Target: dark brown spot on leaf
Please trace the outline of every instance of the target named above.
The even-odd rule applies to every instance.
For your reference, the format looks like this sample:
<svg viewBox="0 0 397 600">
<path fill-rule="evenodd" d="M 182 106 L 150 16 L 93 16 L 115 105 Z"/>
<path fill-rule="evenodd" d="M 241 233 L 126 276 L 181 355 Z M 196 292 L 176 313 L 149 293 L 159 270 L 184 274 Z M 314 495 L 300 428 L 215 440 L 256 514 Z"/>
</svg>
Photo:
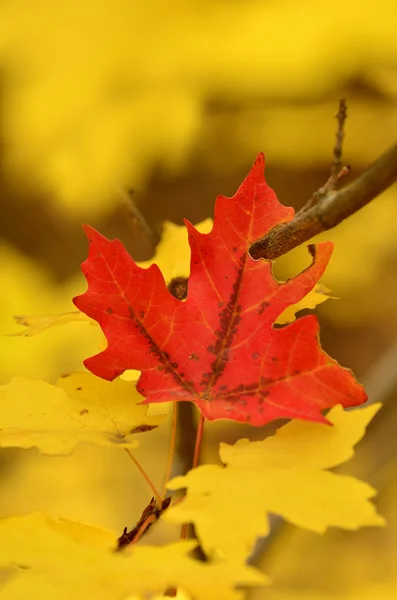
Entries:
<svg viewBox="0 0 397 600">
<path fill-rule="evenodd" d="M 107 313 L 111 315 L 112 313 L 113 315 L 113 309 L 110 307 L 109 306 L 106 310 Z"/>
<path fill-rule="evenodd" d="M 187 298 L 188 292 L 188 279 L 184 277 L 177 277 L 172 279 L 168 285 L 168 290 L 173 296 L 179 300 L 183 300 Z"/>
<path fill-rule="evenodd" d="M 81 410 L 79 414 L 82 415 L 87 414 L 89 411 L 88 410 L 84 408 L 84 409 Z"/>
<path fill-rule="evenodd" d="M 269 305 L 269 303 L 265 301 L 263 301 L 260 305 L 258 311 L 258 315 L 261 315 L 264 311 Z"/>
</svg>

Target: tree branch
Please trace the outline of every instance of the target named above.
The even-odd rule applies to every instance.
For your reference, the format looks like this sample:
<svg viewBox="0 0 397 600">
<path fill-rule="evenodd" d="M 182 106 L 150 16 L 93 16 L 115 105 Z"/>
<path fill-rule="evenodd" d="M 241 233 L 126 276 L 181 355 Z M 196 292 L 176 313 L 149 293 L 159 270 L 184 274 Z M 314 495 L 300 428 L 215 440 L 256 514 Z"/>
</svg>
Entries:
<svg viewBox="0 0 397 600">
<path fill-rule="evenodd" d="M 338 176 L 342 168 L 342 164 L 343 142 L 345 135 L 344 130 L 344 126 L 347 115 L 347 107 L 345 99 L 341 99 L 339 102 L 339 109 L 336 115 L 338 126 L 336 137 L 336 141 L 333 152 L 334 156 L 331 168 L 331 173 L 332 187 L 334 190 L 337 186 L 338 180 Z"/>
<path fill-rule="evenodd" d="M 339 190 L 330 189 L 319 195 L 316 202 L 309 201 L 308 208 L 299 212 L 292 221 L 277 226 L 262 238 L 253 243 L 250 249 L 251 256 L 255 259 L 263 258 L 274 259 L 284 254 L 322 232 L 332 228 L 364 206 L 397 181 L 397 142 L 386 151 L 353 182 L 344 188 Z"/>
</svg>

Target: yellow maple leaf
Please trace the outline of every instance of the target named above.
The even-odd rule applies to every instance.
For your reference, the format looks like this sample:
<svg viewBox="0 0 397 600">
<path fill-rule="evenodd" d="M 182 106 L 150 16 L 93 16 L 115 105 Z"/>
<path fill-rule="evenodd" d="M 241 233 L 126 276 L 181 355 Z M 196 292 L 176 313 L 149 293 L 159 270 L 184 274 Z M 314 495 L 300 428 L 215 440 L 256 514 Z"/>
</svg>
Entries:
<svg viewBox="0 0 397 600">
<path fill-rule="evenodd" d="M 86 442 L 132 448 L 139 445 L 135 434 L 155 428 L 163 421 L 164 415 L 147 416 L 147 407 L 139 404 L 143 400 L 136 390 L 135 383 L 121 380 L 110 382 L 98 378 L 89 373 L 83 372 L 62 376 L 55 386 L 43 381 L 15 378 L 10 383 L 0 387 L 0 411 L 2 427 L 0 431 L 0 447 L 38 448 L 43 454 L 56 455 L 66 455 L 71 453 L 78 442 Z"/>
<path fill-rule="evenodd" d="M 107 531 L 66 520 L 55 520 L 41 513 L 35 513 L 30 515 L 0 519 L 0 568 L 8 577 L 0 590 L 0 595 L 8 600 L 27 597 L 51 600 L 55 597 L 65 600 L 85 600 L 89 599 L 104 600 L 147 598 L 149 593 L 160 593 L 169 587 L 180 587 L 197 600 L 216 598 L 220 600 L 238 600 L 243 598 L 242 592 L 235 590 L 236 585 L 253 586 L 262 585 L 268 581 L 259 571 L 243 564 L 223 562 L 212 564 L 202 562 L 189 557 L 196 546 L 197 541 L 180 541 L 163 547 L 135 546 L 122 552 L 115 552 L 116 543 L 114 535 Z"/>
<path fill-rule="evenodd" d="M 256 538 L 266 536 L 269 532 L 269 513 L 279 515 L 295 525 L 320 533 L 333 526 L 354 530 L 365 525 L 383 526 L 384 522 L 369 499 L 375 495 L 375 490 L 367 484 L 351 477 L 339 475 L 325 470 L 347 460 L 353 453 L 353 447 L 364 435 L 365 427 L 380 408 L 380 404 L 353 411 L 345 411 L 338 405 L 326 415 L 333 427 L 321 424 L 302 421 L 293 421 L 280 428 L 274 436 L 260 442 L 251 442 L 245 439 L 238 441 L 235 445 L 221 444 L 220 457 L 225 466 L 207 465 L 191 470 L 186 476 L 176 477 L 167 486 L 172 490 L 187 488 L 187 497 L 164 514 L 164 520 L 174 523 L 193 522 L 205 553 L 211 556 L 217 554 L 241 558 L 249 556 Z"/>
</svg>

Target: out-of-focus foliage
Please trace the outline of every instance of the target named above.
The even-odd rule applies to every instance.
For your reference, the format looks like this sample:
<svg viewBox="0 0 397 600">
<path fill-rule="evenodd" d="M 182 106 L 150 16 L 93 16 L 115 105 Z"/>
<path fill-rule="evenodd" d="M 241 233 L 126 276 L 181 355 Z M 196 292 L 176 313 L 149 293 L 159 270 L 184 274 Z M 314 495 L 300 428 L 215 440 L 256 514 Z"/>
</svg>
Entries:
<svg viewBox="0 0 397 600">
<path fill-rule="evenodd" d="M 36 336 L 28 339 L 19 337 L 2 337 L 0 341 L 0 382 L 5 383 L 13 376 L 35 377 L 51 381 L 62 372 L 70 370 L 77 370 L 87 352 L 95 351 L 100 343 L 101 337 L 100 331 L 86 322 L 77 322 L 65 328 L 53 328 L 46 332 L 44 336 Z M 57 284 L 43 268 L 11 247 L 3 245 L 0 249 L 0 275 L 2 291 L 0 295 L 0 334 L 16 332 L 18 329 L 12 315 L 31 313 L 49 315 L 73 310 L 72 297 L 84 289 L 84 281 L 77 275 L 61 285 Z"/>
<path fill-rule="evenodd" d="M 235 154 L 234 161 L 249 160 L 262 148 L 272 160 L 302 165 L 330 156 L 329 117 L 335 106 L 286 107 L 278 103 L 270 110 L 257 110 L 258 98 L 270 100 L 320 98 L 350 78 L 365 77 L 392 99 L 396 97 L 395 85 L 397 61 L 397 39 L 395 33 L 395 1 L 381 0 L 377 3 L 335 0 L 330 10 L 314 0 L 271 2 L 254 0 L 229 3 L 205 0 L 139 3 L 122 0 L 53 2 L 46 0 L 33 4 L 27 0 L 4 3 L 1 10 L 0 51 L 4 73 L 3 126 L 9 165 L 49 187 L 64 206 L 85 216 L 109 209 L 117 186 L 128 181 L 137 187 L 142 186 L 155 163 L 172 172 L 182 169 L 197 140 L 202 138 L 205 127 L 204 105 L 207 100 L 247 104 L 248 110 L 237 124 L 237 134 L 225 158 L 220 153 L 211 155 L 214 168 Z M 369 160 L 387 143 L 397 119 L 397 108 L 389 107 L 380 123 L 372 117 L 370 105 L 351 105 L 352 118 L 349 133 L 354 157 Z M 361 129 L 366 129 L 366 145 L 362 145 Z"/>
<path fill-rule="evenodd" d="M 340 594 L 331 594 L 319 591 L 317 592 L 298 591 L 294 590 L 280 592 L 271 589 L 266 591 L 266 600 L 381 600 L 394 600 L 397 595 L 397 586 L 393 584 L 385 584 L 383 585 L 379 585 L 361 588 L 354 591 Z"/>
</svg>

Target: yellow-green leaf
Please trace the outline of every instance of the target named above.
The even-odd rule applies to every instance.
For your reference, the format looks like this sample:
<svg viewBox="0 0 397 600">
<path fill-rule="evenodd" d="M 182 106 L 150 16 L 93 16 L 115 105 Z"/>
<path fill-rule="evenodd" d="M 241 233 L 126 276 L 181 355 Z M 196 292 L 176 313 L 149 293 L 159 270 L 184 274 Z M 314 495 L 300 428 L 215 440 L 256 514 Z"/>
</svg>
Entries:
<svg viewBox="0 0 397 600">
<path fill-rule="evenodd" d="M 147 407 L 139 404 L 143 400 L 136 390 L 135 383 L 121 380 L 110 382 L 98 378 L 89 373 L 80 372 L 62 376 L 55 386 L 43 381 L 20 378 L 14 378 L 10 383 L 0 387 L 0 447 L 38 448 L 42 453 L 52 455 L 63 455 L 70 454 L 78 442 L 84 442 L 133 448 L 137 446 L 137 434 L 157 427 L 165 416 L 147 416 Z"/>
<path fill-rule="evenodd" d="M 164 520 L 174 523 L 193 522 L 205 553 L 242 559 L 250 554 L 256 539 L 269 533 L 269 513 L 279 515 L 295 525 L 323 534 L 329 526 L 334 526 L 354 530 L 366 525 L 380 526 L 385 523 L 369 499 L 375 495 L 375 490 L 365 483 L 351 477 L 340 475 L 323 470 L 345 461 L 352 456 L 354 446 L 364 434 L 365 428 L 381 405 L 376 405 L 354 411 L 344 411 L 338 405 L 326 415 L 334 427 L 321 424 L 294 420 L 278 430 L 275 436 L 260 442 L 238 441 L 234 446 L 221 444 L 220 455 L 226 466 L 206 465 L 190 471 L 187 475 L 173 479 L 168 486 L 172 490 L 187 488 L 187 497 L 164 514 Z"/>
<path fill-rule="evenodd" d="M 8 577 L 0 591 L 0 597 L 15 600 L 19 598 L 39 598 L 45 600 L 59 599 L 64 600 L 117 600 L 147 598 L 149 593 L 162 593 L 169 587 L 180 587 L 197 600 L 216 598 L 220 600 L 238 600 L 243 598 L 242 592 L 235 590 L 236 585 L 258 586 L 267 582 L 266 578 L 256 570 L 243 564 L 223 562 L 212 564 L 200 562 L 188 556 L 197 545 L 196 541 L 180 541 L 163 547 L 135 546 L 122 552 L 115 552 L 116 538 L 110 532 L 65 520 L 57 521 L 40 513 L 25 516 L 0 519 L 0 568 Z"/>
</svg>

